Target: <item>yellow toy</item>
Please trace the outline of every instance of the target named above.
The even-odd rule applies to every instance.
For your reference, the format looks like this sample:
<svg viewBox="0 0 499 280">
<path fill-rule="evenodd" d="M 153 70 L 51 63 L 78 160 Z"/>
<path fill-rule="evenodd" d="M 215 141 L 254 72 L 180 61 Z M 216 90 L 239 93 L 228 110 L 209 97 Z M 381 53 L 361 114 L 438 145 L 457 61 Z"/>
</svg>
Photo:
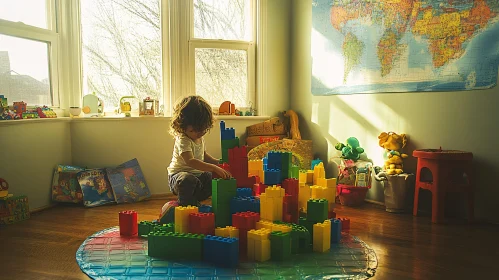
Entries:
<svg viewBox="0 0 499 280">
<path fill-rule="evenodd" d="M 403 159 L 409 156 L 406 154 L 402 153 L 402 149 L 406 146 L 408 139 L 405 134 L 397 134 L 393 132 L 382 132 L 378 137 L 379 141 L 379 145 L 385 149 L 388 155 L 388 158 L 385 162 L 384 168 L 388 175 L 400 174 L 404 172 L 403 169 Z"/>
</svg>

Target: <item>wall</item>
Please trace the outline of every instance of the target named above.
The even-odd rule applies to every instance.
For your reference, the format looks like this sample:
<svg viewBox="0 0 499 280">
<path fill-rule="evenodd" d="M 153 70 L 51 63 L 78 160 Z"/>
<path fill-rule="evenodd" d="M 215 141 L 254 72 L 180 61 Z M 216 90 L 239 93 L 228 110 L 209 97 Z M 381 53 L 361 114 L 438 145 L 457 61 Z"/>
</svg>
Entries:
<svg viewBox="0 0 499 280">
<path fill-rule="evenodd" d="M 266 20 L 268 28 L 265 30 L 266 34 L 264 64 L 267 72 L 266 81 L 266 95 L 264 96 L 266 109 L 266 115 L 275 116 L 280 112 L 289 109 L 290 103 L 289 97 L 290 87 L 289 79 L 290 77 L 290 59 L 289 61 L 291 47 L 289 43 L 290 41 L 290 28 L 291 2 L 288 0 L 273 0 L 267 2 L 267 15 Z M 257 52 L 259 51 L 257 46 Z"/>
<path fill-rule="evenodd" d="M 317 156 L 328 161 L 328 176 L 336 176 L 336 170 L 332 158 L 338 155 L 334 147 L 335 143 L 344 141 L 351 136 L 357 137 L 365 149 L 368 156 L 377 166 L 383 163 L 382 150 L 378 145 L 377 137 L 383 130 L 409 134 L 410 142 L 406 150 L 410 154 L 414 149 L 431 148 L 456 149 L 474 152 L 475 187 L 475 214 L 478 219 L 499 223 L 499 217 L 494 214 L 499 212 L 499 205 L 496 201 L 499 196 L 499 190 L 497 186 L 499 170 L 499 149 L 495 143 L 499 136 L 499 132 L 496 128 L 499 115 L 497 108 L 499 101 L 498 87 L 492 89 L 456 92 L 437 92 L 365 94 L 320 97 L 311 95 L 310 33 L 311 27 L 311 0 L 294 0 L 292 8 L 291 69 L 291 107 L 300 114 L 300 126 L 303 137 L 314 140 L 314 150 Z M 369 193 L 369 198 L 383 202 L 383 190 L 378 184 Z M 407 171 L 415 172 L 416 160 L 411 157 L 405 161 Z"/>
<path fill-rule="evenodd" d="M 71 145 L 70 122 L 66 119 L 60 119 L 56 120 L 38 120 L 0 121 L 0 145 L 1 149 L 0 170 L 0 177 L 6 180 L 9 184 L 9 193 L 16 195 L 27 195 L 30 203 L 31 210 L 43 207 L 50 204 L 50 188 L 53 172 L 53 168 L 58 164 L 71 164 Z"/>
</svg>

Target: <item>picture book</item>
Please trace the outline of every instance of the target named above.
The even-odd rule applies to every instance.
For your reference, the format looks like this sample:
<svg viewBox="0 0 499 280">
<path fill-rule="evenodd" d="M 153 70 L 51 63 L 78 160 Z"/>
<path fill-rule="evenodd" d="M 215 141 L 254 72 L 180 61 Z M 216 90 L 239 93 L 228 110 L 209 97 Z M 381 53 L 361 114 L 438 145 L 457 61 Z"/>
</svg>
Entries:
<svg viewBox="0 0 499 280">
<path fill-rule="evenodd" d="M 82 189 L 83 195 L 84 206 L 89 207 L 93 207 L 106 204 L 112 203 L 116 202 L 115 201 L 114 195 L 111 187 L 106 175 L 106 171 L 103 169 L 90 169 L 78 173 L 78 180 Z"/>
<path fill-rule="evenodd" d="M 130 203 L 140 201 L 150 197 L 151 195 L 145 179 L 137 159 L 135 158 L 120 165 L 115 168 L 107 168 L 106 170 L 115 198 L 116 203 L 120 204 L 123 203 Z"/>
</svg>

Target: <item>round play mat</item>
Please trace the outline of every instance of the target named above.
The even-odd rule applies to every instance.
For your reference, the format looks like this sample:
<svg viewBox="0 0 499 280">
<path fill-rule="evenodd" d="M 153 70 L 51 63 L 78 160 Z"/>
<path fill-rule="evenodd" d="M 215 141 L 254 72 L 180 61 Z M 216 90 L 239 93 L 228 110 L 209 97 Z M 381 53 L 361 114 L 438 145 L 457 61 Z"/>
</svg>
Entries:
<svg viewBox="0 0 499 280">
<path fill-rule="evenodd" d="M 175 262 L 149 257 L 147 253 L 147 240 L 139 237 L 120 237 L 119 227 L 112 227 L 96 233 L 86 239 L 76 252 L 76 260 L 82 271 L 93 279 L 143 279 L 147 280 L 160 279 L 191 279 L 195 280 L 236 279 L 367 279 L 374 275 L 377 265 L 376 253 L 365 243 L 356 237 L 343 232 L 340 244 L 332 244 L 329 253 L 312 253 L 292 255 L 290 260 L 283 262 L 240 262 L 237 268 L 220 268 L 201 262 Z"/>
</svg>

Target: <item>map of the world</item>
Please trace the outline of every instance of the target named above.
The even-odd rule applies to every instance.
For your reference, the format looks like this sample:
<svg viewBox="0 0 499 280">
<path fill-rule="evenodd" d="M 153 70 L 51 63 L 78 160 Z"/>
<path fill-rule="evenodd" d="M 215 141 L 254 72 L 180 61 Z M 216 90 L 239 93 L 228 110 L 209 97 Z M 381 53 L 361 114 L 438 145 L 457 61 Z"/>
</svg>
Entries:
<svg viewBox="0 0 499 280">
<path fill-rule="evenodd" d="M 319 95 L 385 92 L 439 91 L 455 91 L 491 88 L 497 84 L 499 60 L 499 0 L 312 0 L 312 20 L 311 43 L 312 69 L 312 94 Z"/>
</svg>

